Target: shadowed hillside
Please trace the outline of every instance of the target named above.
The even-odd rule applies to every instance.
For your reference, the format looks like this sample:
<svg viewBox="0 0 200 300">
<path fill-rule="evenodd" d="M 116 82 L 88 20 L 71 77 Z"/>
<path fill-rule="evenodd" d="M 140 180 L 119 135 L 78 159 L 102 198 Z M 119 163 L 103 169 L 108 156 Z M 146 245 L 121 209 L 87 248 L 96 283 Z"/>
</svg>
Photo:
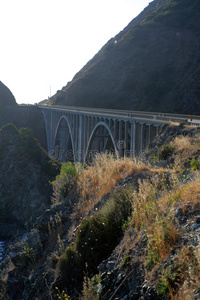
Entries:
<svg viewBox="0 0 200 300">
<path fill-rule="evenodd" d="M 121 32 L 109 41 L 75 76 L 72 81 L 60 90 L 49 100 L 49 104 L 71 105 L 97 107 L 138 110 L 172 112 L 181 113 L 200 113 L 200 103 L 199 99 L 200 93 L 199 83 L 200 71 L 199 63 L 200 61 L 200 2 L 197 0 L 155 0 Z"/>
<path fill-rule="evenodd" d="M 13 123 L 17 128 L 26 127 L 30 128 L 33 132 L 34 137 L 38 139 L 41 145 L 47 150 L 46 138 L 46 134 L 44 120 L 41 110 L 37 106 L 29 105 L 18 105 L 11 91 L 0 81 L 0 127 L 1 127 L 9 123 Z"/>
<path fill-rule="evenodd" d="M 16 101 L 13 95 L 9 89 L 0 81 L 0 109 L 3 106 L 9 106 L 7 105 L 15 106 L 17 105 Z"/>
<path fill-rule="evenodd" d="M 26 225 L 25 223 L 30 224 L 50 206 L 50 196 L 52 192 L 50 181 L 59 173 L 60 165 L 57 161 L 51 160 L 45 151 L 34 138 L 30 129 L 26 128 L 22 128 L 19 130 L 12 124 L 8 124 L 0 128 L 0 211 L 0 238 L 11 235 L 17 232 L 17 227 L 24 229 Z"/>
</svg>

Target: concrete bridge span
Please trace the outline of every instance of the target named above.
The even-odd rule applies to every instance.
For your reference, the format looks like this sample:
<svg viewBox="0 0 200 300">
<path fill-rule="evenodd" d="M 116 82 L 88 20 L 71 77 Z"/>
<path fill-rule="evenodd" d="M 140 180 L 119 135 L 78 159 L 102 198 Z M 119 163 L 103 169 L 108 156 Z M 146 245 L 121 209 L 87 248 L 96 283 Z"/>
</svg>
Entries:
<svg viewBox="0 0 200 300">
<path fill-rule="evenodd" d="M 120 156 L 128 156 L 137 155 L 146 148 L 156 135 L 162 125 L 170 121 L 177 122 L 187 121 L 186 115 L 174 115 L 157 113 L 139 112 L 124 111 L 104 109 L 86 108 L 77 107 L 45 106 L 40 106 L 44 116 L 46 129 L 48 153 L 58 159 L 65 161 L 84 162 L 92 159 L 93 155 L 98 152 L 103 152 L 107 151 L 116 153 Z"/>
</svg>

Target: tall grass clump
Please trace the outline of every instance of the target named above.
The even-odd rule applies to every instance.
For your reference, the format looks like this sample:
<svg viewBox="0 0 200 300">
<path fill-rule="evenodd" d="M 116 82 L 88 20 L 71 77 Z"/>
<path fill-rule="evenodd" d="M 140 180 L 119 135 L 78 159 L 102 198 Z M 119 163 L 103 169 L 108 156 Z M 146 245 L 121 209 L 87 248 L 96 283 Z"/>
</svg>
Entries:
<svg viewBox="0 0 200 300">
<path fill-rule="evenodd" d="M 179 179 L 179 174 L 172 173 L 169 179 L 170 183 L 166 186 L 166 182 L 162 176 L 155 177 L 151 182 L 148 180 L 139 181 L 139 189 L 133 193 L 132 202 L 132 215 L 129 230 L 135 229 L 136 235 L 143 236 L 146 243 L 146 260 L 145 265 L 147 270 L 151 270 L 155 266 L 163 263 L 176 248 L 183 232 L 183 230 L 175 216 L 177 209 L 180 208 L 183 215 L 187 212 L 187 207 L 191 207 L 193 209 L 198 209 L 199 205 L 200 183 L 200 177 L 197 175 L 195 179 L 191 181 L 185 180 L 181 177 Z M 169 286 L 165 289 L 169 292 Z"/>
<path fill-rule="evenodd" d="M 113 189 L 117 182 L 126 177 L 136 172 L 146 171 L 149 169 L 144 164 L 140 163 L 135 160 L 128 158 L 116 158 L 112 155 L 105 154 L 97 155 L 92 165 L 87 167 L 79 178 L 77 184 L 78 190 L 80 197 L 79 205 L 77 206 L 76 211 L 75 218 L 79 218 L 84 215 L 93 208 L 96 203 L 105 195 L 109 193 Z"/>
<path fill-rule="evenodd" d="M 194 299 L 193 295 L 194 289 L 199 290 L 200 276 L 200 267 L 197 256 L 195 251 L 195 247 L 183 246 L 177 253 L 172 260 L 167 266 L 162 269 L 162 273 L 160 277 L 157 289 L 160 296 L 166 297 L 169 293 L 172 299 L 181 300 Z"/>
<path fill-rule="evenodd" d="M 147 269 L 151 268 L 157 263 L 165 259 L 168 255 L 172 249 L 179 237 L 179 233 L 177 229 L 173 219 L 170 214 L 169 198 L 166 199 L 164 196 L 165 194 L 169 195 L 168 187 L 166 190 L 166 182 L 162 177 L 154 178 L 153 182 L 146 180 L 139 183 L 139 190 L 133 194 L 132 207 L 133 211 L 132 215 L 131 226 L 135 228 L 135 230 L 144 232 L 145 238 L 147 242 L 147 254 L 146 265 Z"/>
<path fill-rule="evenodd" d="M 182 136 L 182 135 L 180 136 L 175 138 L 174 142 L 173 142 L 175 146 L 178 150 L 182 150 L 189 149 L 192 147 L 191 140 L 192 140 L 191 137 L 187 136 Z"/>
<path fill-rule="evenodd" d="M 191 137 L 187 136 L 178 136 L 180 137 L 176 137 L 173 143 L 175 147 L 174 163 L 174 167 L 184 169 L 189 169 L 198 170 L 199 166 L 199 161 L 200 155 L 199 157 L 200 140 L 198 136 Z"/>
</svg>

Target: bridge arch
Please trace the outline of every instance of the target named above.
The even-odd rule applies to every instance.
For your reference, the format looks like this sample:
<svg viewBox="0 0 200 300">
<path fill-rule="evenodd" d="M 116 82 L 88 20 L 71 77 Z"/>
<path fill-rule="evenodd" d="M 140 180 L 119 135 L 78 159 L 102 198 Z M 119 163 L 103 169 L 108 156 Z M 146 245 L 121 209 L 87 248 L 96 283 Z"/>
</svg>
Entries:
<svg viewBox="0 0 200 300">
<path fill-rule="evenodd" d="M 70 161 L 75 162 L 75 159 L 74 142 L 71 127 L 68 118 L 65 116 L 61 116 L 58 122 L 58 124 L 55 131 L 54 140 L 54 157 L 62 161 Z"/>
<path fill-rule="evenodd" d="M 90 154 L 96 154 L 94 153 L 104 152 L 107 150 L 114 153 L 118 154 L 118 152 L 114 138 L 112 133 L 108 125 L 104 122 L 101 121 L 97 123 L 93 129 L 91 134 L 90 135 L 87 146 L 84 159 L 84 163 L 88 160 L 90 160 Z M 97 138 L 99 145 L 93 143 L 95 139 L 96 138 Z M 112 146 L 114 148 L 109 148 Z"/>
</svg>

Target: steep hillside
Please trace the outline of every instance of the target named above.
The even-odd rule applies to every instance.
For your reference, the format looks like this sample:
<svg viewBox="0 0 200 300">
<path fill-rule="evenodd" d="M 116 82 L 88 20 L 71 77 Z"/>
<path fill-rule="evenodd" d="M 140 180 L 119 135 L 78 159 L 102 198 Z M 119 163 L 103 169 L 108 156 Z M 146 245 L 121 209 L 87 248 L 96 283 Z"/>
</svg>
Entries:
<svg viewBox="0 0 200 300">
<path fill-rule="evenodd" d="M 18 128 L 26 127 L 32 129 L 34 137 L 38 139 L 41 145 L 47 150 L 46 137 L 46 132 L 45 128 L 44 119 L 41 110 L 37 106 L 29 105 L 17 105 L 16 101 L 11 91 L 0 81 L 0 128 L 5 125 L 9 123 L 13 124 Z"/>
<path fill-rule="evenodd" d="M 83 168 L 79 165 L 68 163 L 62 165 L 60 174 L 54 182 L 53 204 L 22 237 L 10 241 L 10 245 L 0 265 L 0 299 L 33 300 L 37 299 L 48 300 L 64 299 L 83 300 L 109 300 L 113 299 L 164 300 L 174 299 L 179 300 L 200 299 L 200 243 L 199 239 L 200 229 L 200 178 L 199 174 L 200 166 L 200 129 L 183 126 L 174 126 L 164 125 L 161 130 L 142 158 L 125 158 L 119 159 L 107 154 L 98 155 L 92 164 Z"/>
<path fill-rule="evenodd" d="M 16 106 L 17 104 L 15 99 L 13 95 L 9 89 L 0 81 L 0 109 L 3 106 Z"/>
<path fill-rule="evenodd" d="M 200 69 L 199 65 L 200 59 L 200 2 L 196 0 L 155 0 L 121 32 L 107 43 L 67 85 L 49 100 L 49 104 L 72 105 L 110 108 L 170 112 L 195 114 L 200 114 L 200 89 L 199 85 Z"/>
<path fill-rule="evenodd" d="M 47 149 L 46 134 L 44 118 L 42 113 L 40 109 L 36 106 L 31 105 L 27 105 L 19 106 L 21 105 L 19 105 L 13 106 L 5 106 L 0 109 L 0 127 L 1 127 L 9 123 L 11 123 L 15 125 L 18 129 L 23 127 L 30 128 L 32 131 L 35 138 L 39 140 L 40 143 L 43 148 Z"/>
</svg>

